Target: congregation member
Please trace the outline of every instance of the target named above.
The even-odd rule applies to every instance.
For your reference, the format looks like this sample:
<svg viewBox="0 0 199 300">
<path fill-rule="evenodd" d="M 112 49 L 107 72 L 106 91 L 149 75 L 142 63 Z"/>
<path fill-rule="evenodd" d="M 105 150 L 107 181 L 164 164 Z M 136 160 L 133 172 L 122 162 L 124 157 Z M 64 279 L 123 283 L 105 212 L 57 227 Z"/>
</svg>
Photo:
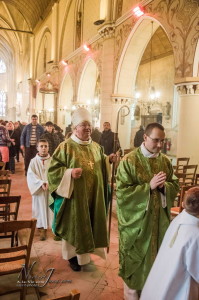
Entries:
<svg viewBox="0 0 199 300">
<path fill-rule="evenodd" d="M 46 240 L 46 236 L 47 230 L 51 225 L 52 213 L 49 208 L 48 204 L 49 192 L 48 187 L 47 172 L 50 162 L 51 158 L 48 152 L 49 146 L 48 141 L 44 139 L 40 139 L 37 144 L 37 149 L 38 153 L 36 155 L 30 162 L 28 169 L 27 175 L 27 179 L 28 187 L 32 196 L 32 217 L 37 219 L 37 223 L 36 225 L 40 232 L 40 241 Z"/>
<path fill-rule="evenodd" d="M 62 238 L 62 254 L 64 259 L 68 260 L 71 268 L 75 271 L 80 271 L 82 265 L 90 264 L 90 253 L 98 255 L 105 259 L 105 253 L 104 248 L 108 246 L 107 227 L 107 204 L 108 198 L 107 173 L 111 163 L 115 159 L 115 155 L 111 154 L 108 158 L 104 155 L 102 147 L 90 139 L 92 118 L 90 113 L 84 108 L 79 108 L 72 114 L 73 134 L 65 142 L 61 143 L 55 151 L 52 158 L 48 173 L 49 190 L 52 196 L 50 206 L 54 212 L 53 232 Z"/>
<path fill-rule="evenodd" d="M 142 142 L 143 144 L 144 138 L 144 129 L 142 125 L 141 125 L 138 131 L 136 132 L 134 140 L 134 147 L 138 147 L 141 146 Z"/>
<path fill-rule="evenodd" d="M 63 135 L 63 131 L 58 125 L 54 124 L 54 132 L 58 135 L 59 139 L 59 143 L 63 142 L 65 140 L 65 136 Z"/>
<path fill-rule="evenodd" d="M 9 162 L 6 163 L 6 169 L 11 171 L 12 174 L 16 173 L 15 172 L 15 165 L 16 147 L 16 141 L 18 137 L 16 132 L 15 131 L 13 122 L 10 121 L 6 123 L 6 129 L 8 130 L 9 136 L 12 141 L 12 142 L 7 143 L 9 152 Z"/>
<path fill-rule="evenodd" d="M 179 188 L 177 179 L 174 175 L 170 159 L 160 152 L 165 139 L 164 127 L 158 123 L 151 123 L 145 128 L 144 141 L 140 147 L 134 150 L 125 156 L 120 163 L 117 173 L 117 209 L 119 232 L 119 256 L 120 264 L 119 275 L 124 279 L 124 296 L 125 300 L 137 300 L 154 261 L 163 238 L 170 222 L 170 210 Z"/>
<path fill-rule="evenodd" d="M 21 148 L 24 153 L 25 150 L 24 164 L 25 162 L 25 176 L 27 173 L 28 167 L 31 159 L 34 158 L 37 152 L 37 146 L 36 148 L 37 142 L 40 138 L 40 137 L 44 132 L 44 128 L 40 125 L 38 123 L 38 119 L 37 115 L 32 115 L 31 118 L 31 123 L 27 124 L 24 128 L 22 132 L 20 140 Z"/>
<path fill-rule="evenodd" d="M 9 137 L 9 135 L 8 131 L 5 126 L 6 126 L 6 123 L 2 120 L 0 124 L 0 149 L 1 159 L 5 164 L 9 162 L 9 152 L 8 145 L 13 144 L 14 142 L 14 140 Z"/>
<path fill-rule="evenodd" d="M 188 190 L 185 199 L 184 205 L 185 209 L 172 221 L 166 233 L 160 249 L 147 279 L 141 295 L 141 300 L 170 300 L 168 299 L 177 300 L 195 300 L 199 299 L 199 187 L 193 187 Z"/>
<path fill-rule="evenodd" d="M 15 142 L 16 158 L 17 162 L 19 162 L 19 154 L 21 153 L 23 156 L 23 153 L 21 149 L 20 150 L 20 145 L 21 129 L 19 125 L 19 122 L 17 121 L 15 122 L 14 123 L 14 127 L 16 139 L 15 137 Z"/>
<path fill-rule="evenodd" d="M 119 140 L 117 142 L 116 149 L 114 149 L 114 132 L 112 132 L 110 123 L 108 122 L 104 122 L 103 126 L 104 130 L 102 131 L 101 136 L 99 142 L 99 143 L 104 149 L 104 153 L 107 155 L 109 155 L 115 151 L 113 150 L 118 151 L 120 149 L 120 145 Z"/>
<path fill-rule="evenodd" d="M 46 139 L 48 141 L 49 147 L 49 153 L 51 157 L 52 155 L 59 144 L 60 143 L 58 135 L 55 133 L 54 132 L 54 125 L 51 121 L 47 121 L 49 122 L 46 122 L 45 126 L 45 130 L 43 134 L 42 134 L 40 138 L 42 139 Z"/>
</svg>

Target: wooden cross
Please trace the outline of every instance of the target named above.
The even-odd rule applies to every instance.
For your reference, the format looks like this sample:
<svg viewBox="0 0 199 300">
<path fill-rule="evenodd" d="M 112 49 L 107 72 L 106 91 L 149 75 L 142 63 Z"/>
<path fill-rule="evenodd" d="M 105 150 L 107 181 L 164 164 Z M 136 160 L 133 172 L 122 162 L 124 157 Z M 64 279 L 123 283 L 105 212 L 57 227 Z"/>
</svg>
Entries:
<svg viewBox="0 0 199 300">
<path fill-rule="evenodd" d="M 93 171 L 93 167 L 94 163 L 90 161 L 89 160 L 88 164 Z"/>
</svg>

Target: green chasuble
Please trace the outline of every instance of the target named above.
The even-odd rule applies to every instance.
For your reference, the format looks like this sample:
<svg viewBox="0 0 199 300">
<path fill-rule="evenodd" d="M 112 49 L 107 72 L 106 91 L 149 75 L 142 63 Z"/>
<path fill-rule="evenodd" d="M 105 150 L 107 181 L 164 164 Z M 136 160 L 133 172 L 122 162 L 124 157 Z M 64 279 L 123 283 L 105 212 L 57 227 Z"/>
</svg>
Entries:
<svg viewBox="0 0 199 300">
<path fill-rule="evenodd" d="M 76 254 L 92 253 L 96 248 L 107 247 L 108 243 L 107 236 L 106 213 L 106 200 L 107 184 L 105 161 L 105 156 L 101 147 L 97 143 L 93 142 L 86 145 L 81 145 L 70 138 L 59 145 L 52 157 L 51 163 L 48 172 L 49 190 L 51 194 L 50 205 L 55 214 L 53 227 L 54 233 L 64 239 L 69 243 L 76 248 Z M 66 170 L 74 168 L 82 168 L 82 175 L 79 179 L 74 179 L 74 188 L 70 199 L 63 198 L 55 193 L 59 185 Z"/>
<path fill-rule="evenodd" d="M 117 175 L 117 210 L 120 236 L 119 241 L 119 245 L 120 267 L 119 274 L 130 289 L 141 290 L 154 261 L 158 250 L 160 246 L 165 233 L 170 222 L 170 209 L 179 189 L 178 180 L 173 174 L 173 169 L 169 159 L 165 155 L 160 153 L 158 157 L 154 158 L 145 157 L 142 153 L 139 147 L 124 157 L 118 168 Z M 165 191 L 166 201 L 166 207 L 162 208 L 161 193 L 156 189 L 150 192 L 150 182 L 154 175 L 160 172 L 161 171 L 166 173 Z"/>
</svg>

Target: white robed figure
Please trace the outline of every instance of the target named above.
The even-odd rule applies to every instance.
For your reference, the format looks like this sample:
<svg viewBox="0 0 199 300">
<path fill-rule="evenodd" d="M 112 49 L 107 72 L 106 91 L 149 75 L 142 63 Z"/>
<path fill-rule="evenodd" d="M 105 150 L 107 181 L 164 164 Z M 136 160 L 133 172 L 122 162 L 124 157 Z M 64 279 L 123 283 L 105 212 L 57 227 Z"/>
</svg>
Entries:
<svg viewBox="0 0 199 300">
<path fill-rule="evenodd" d="M 176 217 L 171 223 L 167 231 L 153 266 L 150 272 L 143 289 L 140 300 L 199 300 L 199 188 L 195 187 L 188 190 L 185 201 L 185 210 Z"/>
<path fill-rule="evenodd" d="M 52 221 L 52 213 L 48 206 L 48 202 L 49 194 L 48 187 L 47 172 L 51 159 L 50 155 L 48 153 L 48 142 L 42 140 L 38 142 L 37 148 L 39 152 L 30 162 L 27 174 L 27 179 L 28 187 L 32 196 L 32 217 L 37 219 L 37 228 L 41 228 L 46 229 L 51 227 Z"/>
</svg>

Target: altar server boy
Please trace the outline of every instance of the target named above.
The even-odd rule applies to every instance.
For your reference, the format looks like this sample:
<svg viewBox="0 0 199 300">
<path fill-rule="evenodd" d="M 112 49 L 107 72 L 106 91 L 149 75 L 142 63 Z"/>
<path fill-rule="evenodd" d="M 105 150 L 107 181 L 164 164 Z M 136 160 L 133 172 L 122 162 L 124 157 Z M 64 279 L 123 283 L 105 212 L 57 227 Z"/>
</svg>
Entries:
<svg viewBox="0 0 199 300">
<path fill-rule="evenodd" d="M 27 179 L 28 187 L 32 196 L 32 217 L 37 219 L 37 225 L 36 225 L 40 232 L 40 240 L 45 240 L 46 236 L 47 228 L 51 226 L 51 215 L 52 213 L 49 208 L 48 203 L 49 193 L 48 188 L 47 173 L 51 158 L 48 152 L 49 148 L 48 142 L 44 139 L 40 139 L 37 144 L 37 150 L 38 152 L 34 158 L 30 162 L 27 174 Z"/>
</svg>

